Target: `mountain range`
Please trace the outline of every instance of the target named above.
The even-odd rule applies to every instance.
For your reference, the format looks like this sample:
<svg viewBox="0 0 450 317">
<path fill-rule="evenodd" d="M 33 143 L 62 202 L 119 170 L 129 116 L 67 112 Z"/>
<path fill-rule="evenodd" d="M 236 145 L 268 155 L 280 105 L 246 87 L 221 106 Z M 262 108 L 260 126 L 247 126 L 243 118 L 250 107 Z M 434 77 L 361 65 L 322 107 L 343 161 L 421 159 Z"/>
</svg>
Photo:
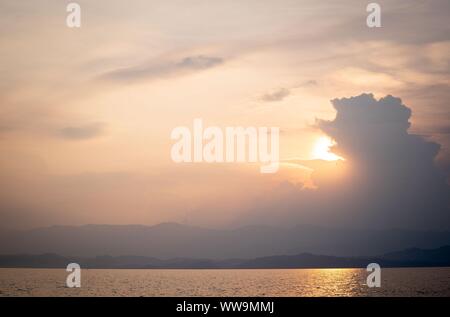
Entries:
<svg viewBox="0 0 450 317">
<path fill-rule="evenodd" d="M 450 231 L 417 231 L 396 229 L 388 230 L 372 230 L 318 227 L 303 225 L 288 227 L 248 226 L 235 229 L 210 229 L 172 223 L 164 223 L 154 226 L 132 225 L 104 225 L 58 226 L 26 230 L 0 231 L 0 254 L 58 254 L 62 256 L 93 257 L 104 255 L 116 257 L 127 255 L 155 258 L 165 260 L 177 258 L 223 260 L 228 259 L 251 259 L 280 254 L 291 256 L 307 253 L 341 257 L 370 256 L 413 248 L 431 249 L 450 244 Z"/>
<path fill-rule="evenodd" d="M 450 266 L 450 246 L 445 246 L 440 248 L 427 250 L 417 248 L 371 257 L 340 257 L 320 255 L 305 253 L 294 255 L 287 255 L 263 257 L 251 259 L 238 259 L 220 260 L 179 258 L 164 260 L 150 257 L 134 256 L 99 256 L 90 258 L 84 257 L 66 257 L 54 254 L 30 255 L 0 255 L 0 267 L 7 268 L 64 268 L 70 263 L 78 263 L 82 268 L 89 269 L 213 269 L 255 269 L 334 268 L 365 268 L 370 263 L 377 263 L 382 267 L 439 267 Z"/>
</svg>

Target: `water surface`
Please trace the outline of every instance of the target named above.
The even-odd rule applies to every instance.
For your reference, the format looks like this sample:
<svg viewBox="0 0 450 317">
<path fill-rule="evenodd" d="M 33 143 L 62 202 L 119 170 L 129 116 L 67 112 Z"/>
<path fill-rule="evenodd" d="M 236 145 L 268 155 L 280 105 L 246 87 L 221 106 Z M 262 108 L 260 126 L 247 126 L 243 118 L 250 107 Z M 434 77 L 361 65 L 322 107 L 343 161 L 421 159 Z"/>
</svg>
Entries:
<svg viewBox="0 0 450 317">
<path fill-rule="evenodd" d="M 450 268 L 384 268 L 382 272 L 381 288 L 369 288 L 365 285 L 368 272 L 363 269 L 277 269 L 263 270 L 259 269 L 235 270 L 124 270 L 81 269 L 81 288 L 71 289 L 66 287 L 65 280 L 68 273 L 63 269 L 0 269 L 0 296 L 450 296 Z"/>
</svg>

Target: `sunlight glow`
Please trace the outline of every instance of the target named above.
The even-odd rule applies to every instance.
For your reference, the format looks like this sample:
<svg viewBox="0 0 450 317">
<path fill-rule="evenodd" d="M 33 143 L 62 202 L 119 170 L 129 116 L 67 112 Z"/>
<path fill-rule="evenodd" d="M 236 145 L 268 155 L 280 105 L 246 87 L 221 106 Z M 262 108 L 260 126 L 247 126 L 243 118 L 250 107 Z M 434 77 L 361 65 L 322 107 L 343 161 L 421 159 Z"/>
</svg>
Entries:
<svg viewBox="0 0 450 317">
<path fill-rule="evenodd" d="M 313 159 L 327 160 L 328 161 L 342 160 L 343 158 L 335 154 L 330 152 L 330 147 L 331 147 L 336 144 L 336 143 L 329 138 L 324 136 L 318 139 L 315 144 L 313 150 L 312 155 L 313 153 Z"/>
</svg>

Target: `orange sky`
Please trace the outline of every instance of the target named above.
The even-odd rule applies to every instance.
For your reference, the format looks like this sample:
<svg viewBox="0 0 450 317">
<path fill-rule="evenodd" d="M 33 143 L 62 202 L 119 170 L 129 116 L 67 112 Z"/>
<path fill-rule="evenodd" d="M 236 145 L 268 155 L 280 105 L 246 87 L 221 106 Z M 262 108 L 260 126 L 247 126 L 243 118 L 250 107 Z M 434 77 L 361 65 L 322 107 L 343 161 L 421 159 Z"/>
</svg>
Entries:
<svg viewBox="0 0 450 317">
<path fill-rule="evenodd" d="M 28 2 L 0 0 L 0 138 L 1 212 L 5 226 L 36 226 L 56 224 L 113 223 L 138 223 L 151 224 L 163 221 L 174 221 L 216 226 L 226 225 L 237 217 L 233 210 L 251 207 L 253 201 L 286 181 L 309 186 L 311 169 L 292 164 L 283 164 L 277 175 L 261 175 L 256 165 L 175 165 L 170 158 L 170 130 L 181 125 L 191 126 L 194 118 L 202 118 L 207 126 L 280 126 L 280 158 L 284 161 L 293 160 L 330 159 L 323 144 L 331 141 L 315 126 L 316 118 L 332 120 L 335 115 L 330 99 L 370 92 L 378 98 L 390 94 L 400 97 L 413 111 L 411 131 L 426 135 L 443 146 L 439 158 L 444 166 L 448 160 L 449 69 L 450 43 L 448 21 L 439 6 L 445 7 L 445 1 L 437 1 L 434 7 L 423 1 L 381 1 L 383 22 L 382 29 L 369 29 L 365 24 L 365 3 L 360 1 L 264 1 L 155 1 L 78 1 L 82 9 L 82 28 L 70 29 L 65 26 L 65 1 L 42 1 Z"/>
</svg>

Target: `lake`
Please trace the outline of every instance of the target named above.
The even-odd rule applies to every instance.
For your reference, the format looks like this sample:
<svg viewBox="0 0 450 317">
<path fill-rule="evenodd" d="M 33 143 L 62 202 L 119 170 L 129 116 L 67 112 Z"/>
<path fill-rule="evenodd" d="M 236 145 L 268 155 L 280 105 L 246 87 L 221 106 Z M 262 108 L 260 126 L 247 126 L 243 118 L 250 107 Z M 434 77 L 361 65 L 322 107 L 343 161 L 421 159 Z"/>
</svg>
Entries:
<svg viewBox="0 0 450 317">
<path fill-rule="evenodd" d="M 227 296 L 392 296 L 450 296 L 450 268 L 384 268 L 381 273 L 381 288 L 370 288 L 365 285 L 368 272 L 364 269 L 293 269 L 203 270 L 171 270 L 159 269 L 149 270 L 119 269 L 115 270 L 101 269 L 81 269 L 81 288 L 66 288 L 65 281 L 68 274 L 64 269 L 0 269 L 0 296 Z"/>
</svg>

